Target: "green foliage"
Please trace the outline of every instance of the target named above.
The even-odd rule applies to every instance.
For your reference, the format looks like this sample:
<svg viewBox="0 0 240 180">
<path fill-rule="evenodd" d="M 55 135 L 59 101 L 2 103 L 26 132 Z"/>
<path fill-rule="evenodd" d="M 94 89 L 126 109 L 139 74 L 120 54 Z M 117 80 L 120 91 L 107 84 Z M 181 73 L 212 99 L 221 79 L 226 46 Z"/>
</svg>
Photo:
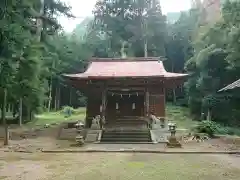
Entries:
<svg viewBox="0 0 240 180">
<path fill-rule="evenodd" d="M 218 132 L 220 128 L 219 124 L 215 123 L 217 122 L 209 121 L 201 121 L 197 126 L 193 128 L 193 131 L 197 133 L 203 133 L 207 134 L 211 137 L 212 137 Z"/>
<path fill-rule="evenodd" d="M 181 14 L 181 12 L 168 12 L 166 16 L 167 16 L 167 19 L 168 23 L 173 24 L 177 21 L 178 21 L 179 18 Z"/>
<path fill-rule="evenodd" d="M 60 124 L 64 122 L 75 121 L 82 121 L 84 122 L 86 114 L 86 109 L 84 108 L 78 108 L 80 109 L 75 109 L 73 110 L 78 112 L 74 114 L 73 114 L 69 117 L 67 117 L 66 119 L 65 114 L 64 115 L 61 111 L 47 112 L 42 113 L 35 116 L 35 121 L 30 122 L 25 125 L 30 126 L 42 126 L 46 124 Z"/>
<path fill-rule="evenodd" d="M 239 116 L 231 110 L 239 107 L 235 101 L 240 98 L 233 92 L 231 96 L 227 93 L 217 93 L 219 89 L 231 83 L 240 77 L 239 70 L 239 44 L 238 42 L 240 29 L 239 31 L 238 21 L 240 2 L 238 1 L 231 2 L 227 1 L 222 10 L 222 19 L 214 24 L 198 24 L 199 28 L 194 31 L 196 36 L 193 40 L 192 43 L 194 50 L 193 56 L 185 62 L 185 68 L 191 75 L 188 81 L 185 85 L 188 97 L 189 97 L 189 106 L 193 114 L 199 117 L 202 112 L 206 114 L 209 109 L 211 112 L 212 120 L 231 125 L 240 123 L 235 120 L 239 118 Z"/>
<path fill-rule="evenodd" d="M 155 0 L 122 1 L 112 0 L 97 1 L 94 11 L 94 19 L 88 18 L 77 27 L 72 34 L 65 34 L 57 20 L 59 14 L 72 18 L 71 8 L 57 0 L 44 1 L 43 14 L 39 14 L 41 7 L 40 0 L 9 0 L 0 2 L 1 19 L 0 24 L 0 102 L 2 102 L 3 88 L 7 88 L 8 104 L 14 106 L 14 111 L 18 111 L 19 101 L 23 100 L 23 113 L 25 117 L 43 110 L 59 109 L 66 105 L 77 107 L 86 105 L 86 98 L 76 90 L 70 87 L 61 76 L 64 73 L 78 73 L 85 70 L 88 58 L 93 56 L 98 57 L 119 57 L 123 51 L 128 56 L 143 56 L 147 44 L 148 56 L 166 56 L 167 61 L 164 62 L 168 71 L 181 72 L 187 71 L 190 75 L 185 85 L 186 95 L 181 90 L 180 94 L 187 101 L 190 108 L 190 112 L 197 118 L 203 113 L 211 112 L 212 120 L 229 125 L 239 125 L 239 93 L 218 93 L 218 90 L 240 77 L 240 50 L 239 1 L 227 1 L 222 10 L 222 19 L 214 24 L 204 24 L 202 20 L 204 13 L 200 8 L 192 9 L 187 12 L 182 12 L 176 22 L 172 24 L 166 24 L 166 17 L 162 14 L 160 3 Z M 78 114 L 78 110 L 65 106 L 72 114 Z M 36 23 L 37 18 L 42 20 L 42 27 Z M 186 115 L 180 114 L 185 119 Z"/>
<path fill-rule="evenodd" d="M 207 121 L 202 121 L 193 128 L 192 131 L 196 133 L 203 133 L 207 134 L 211 137 L 215 136 L 216 135 L 240 135 L 240 130 L 237 128 L 226 126 L 224 126 L 213 121 L 211 121 L 205 120 Z"/>
<path fill-rule="evenodd" d="M 165 50 L 164 46 L 166 31 L 166 18 L 162 14 L 160 5 L 158 1 L 152 0 L 123 1 L 109 0 L 111 1 L 106 0 L 102 1 L 98 0 L 96 4 L 94 11 L 94 29 L 98 29 L 105 35 L 104 39 L 108 41 L 109 46 L 107 46 L 114 56 L 121 56 L 121 50 L 124 44 L 125 54 L 133 56 L 143 56 L 144 52 L 144 44 L 147 39 L 148 42 L 148 50 L 149 56 L 161 56 L 165 55 Z"/>
<path fill-rule="evenodd" d="M 73 113 L 74 109 L 72 107 L 66 106 L 64 107 L 63 108 L 60 112 L 62 113 L 60 114 L 63 114 L 66 118 L 71 116 Z"/>
<path fill-rule="evenodd" d="M 22 110 L 24 118 L 29 119 L 32 114 L 38 112 L 43 109 L 49 96 L 49 91 L 53 91 L 55 92 L 56 86 L 59 87 L 61 81 L 62 83 L 61 75 L 65 70 L 69 71 L 83 65 L 76 66 L 73 61 L 80 59 L 79 50 L 76 46 L 76 42 L 68 40 L 65 36 L 63 38 L 59 32 L 61 27 L 56 18 L 57 16 L 62 15 L 71 17 L 70 8 L 60 1 L 55 0 L 45 1 L 42 5 L 40 0 L 33 1 L 27 0 L 11 0 L 7 1 L 1 1 L 0 6 L 1 17 L 0 24 L 0 95 L 2 100 L 2 92 L 3 88 L 7 88 L 8 100 L 8 105 L 14 105 L 14 111 L 18 111 L 19 101 L 21 98 L 23 103 L 23 108 Z M 42 21 L 42 27 L 35 21 L 41 19 Z M 44 10 L 43 14 L 39 14 L 41 8 L 42 6 Z M 50 80 L 52 85 L 50 90 L 49 89 L 49 84 Z M 53 81 L 56 82 L 53 86 Z M 39 29 L 41 33 L 38 33 Z"/>
<path fill-rule="evenodd" d="M 60 114 L 67 115 L 69 117 L 72 115 L 77 115 L 85 113 L 86 110 L 83 108 L 79 108 L 75 109 L 72 107 L 68 106 L 64 106 L 60 111 Z"/>
<path fill-rule="evenodd" d="M 178 128 L 182 129 L 191 129 L 194 125 L 198 123 L 198 121 L 194 121 L 191 116 L 189 112 L 189 108 L 180 106 L 173 105 L 169 103 L 168 103 L 166 107 L 166 117 L 168 121 L 176 123 Z"/>
</svg>

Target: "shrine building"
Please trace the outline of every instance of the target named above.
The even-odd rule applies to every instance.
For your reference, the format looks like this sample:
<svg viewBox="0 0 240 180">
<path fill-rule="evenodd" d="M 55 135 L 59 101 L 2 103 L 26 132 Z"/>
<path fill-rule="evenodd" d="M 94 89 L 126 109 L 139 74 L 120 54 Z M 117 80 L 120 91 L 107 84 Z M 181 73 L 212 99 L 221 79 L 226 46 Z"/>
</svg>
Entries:
<svg viewBox="0 0 240 180">
<path fill-rule="evenodd" d="M 107 129 L 128 128 L 130 129 L 149 128 L 148 124 L 150 115 L 153 115 L 160 120 L 166 125 L 165 114 L 165 105 L 166 107 L 165 98 L 166 90 L 169 89 L 174 88 L 182 84 L 186 78 L 187 74 L 184 74 L 167 72 L 164 67 L 163 63 L 159 57 L 137 57 L 133 58 L 92 58 L 85 72 L 76 74 L 70 74 L 64 75 L 70 83 L 87 97 L 86 118 L 86 124 L 87 128 L 91 128 L 92 119 L 99 114 L 104 121 L 104 128 Z"/>
</svg>

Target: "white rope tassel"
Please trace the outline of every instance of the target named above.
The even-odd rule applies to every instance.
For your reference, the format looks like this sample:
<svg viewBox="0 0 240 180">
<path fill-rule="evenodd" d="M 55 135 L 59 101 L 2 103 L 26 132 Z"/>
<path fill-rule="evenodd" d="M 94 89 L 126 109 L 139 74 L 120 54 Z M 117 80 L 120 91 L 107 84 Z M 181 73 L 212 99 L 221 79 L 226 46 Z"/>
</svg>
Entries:
<svg viewBox="0 0 240 180">
<path fill-rule="evenodd" d="M 132 104 L 132 109 L 135 110 L 135 103 Z"/>
</svg>

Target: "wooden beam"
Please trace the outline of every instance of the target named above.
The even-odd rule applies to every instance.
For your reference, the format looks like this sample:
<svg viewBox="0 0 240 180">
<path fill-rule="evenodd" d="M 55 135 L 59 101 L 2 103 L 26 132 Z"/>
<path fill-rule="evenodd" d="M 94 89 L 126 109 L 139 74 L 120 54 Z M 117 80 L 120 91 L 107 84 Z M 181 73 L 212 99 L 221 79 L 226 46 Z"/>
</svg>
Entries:
<svg viewBox="0 0 240 180">
<path fill-rule="evenodd" d="M 100 120 L 101 123 L 100 125 L 102 129 L 103 125 L 102 123 L 104 122 L 102 120 L 106 118 L 106 103 L 107 91 L 105 87 L 104 90 L 102 92 L 102 101 L 101 105 L 102 107 L 101 118 L 101 122 Z"/>
<path fill-rule="evenodd" d="M 138 61 L 159 61 L 160 59 L 160 57 L 135 57 L 119 58 L 98 58 L 94 57 L 90 59 L 90 62 L 114 62 L 112 61 L 117 62 L 121 62 L 125 61 L 129 62 L 130 61 L 135 61 L 133 62 Z"/>
<path fill-rule="evenodd" d="M 149 90 L 150 89 L 146 88 L 145 98 L 146 112 L 146 116 L 149 116 Z"/>
<path fill-rule="evenodd" d="M 131 90 L 138 91 L 143 91 L 146 89 L 144 87 L 140 86 L 132 86 L 134 87 L 130 86 L 125 89 L 129 89 L 131 92 Z M 118 91 L 124 89 L 124 87 L 120 86 L 114 86 L 116 87 L 112 86 L 107 88 L 107 89 L 111 91 L 115 91 L 113 90 Z M 126 92 L 127 94 L 127 91 Z"/>
</svg>

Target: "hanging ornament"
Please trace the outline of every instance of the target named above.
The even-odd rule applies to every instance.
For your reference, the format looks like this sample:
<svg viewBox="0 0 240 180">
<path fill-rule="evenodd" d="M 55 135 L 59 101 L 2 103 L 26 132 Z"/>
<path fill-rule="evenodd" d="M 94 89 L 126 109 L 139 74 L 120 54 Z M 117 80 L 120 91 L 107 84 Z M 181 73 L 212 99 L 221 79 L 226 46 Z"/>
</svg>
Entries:
<svg viewBox="0 0 240 180">
<path fill-rule="evenodd" d="M 121 93 L 121 97 L 122 99 L 122 95 Z"/>
<path fill-rule="evenodd" d="M 132 104 L 132 109 L 135 110 L 135 103 Z"/>
<path fill-rule="evenodd" d="M 137 95 L 138 97 L 138 93 L 137 91 Z"/>
</svg>

